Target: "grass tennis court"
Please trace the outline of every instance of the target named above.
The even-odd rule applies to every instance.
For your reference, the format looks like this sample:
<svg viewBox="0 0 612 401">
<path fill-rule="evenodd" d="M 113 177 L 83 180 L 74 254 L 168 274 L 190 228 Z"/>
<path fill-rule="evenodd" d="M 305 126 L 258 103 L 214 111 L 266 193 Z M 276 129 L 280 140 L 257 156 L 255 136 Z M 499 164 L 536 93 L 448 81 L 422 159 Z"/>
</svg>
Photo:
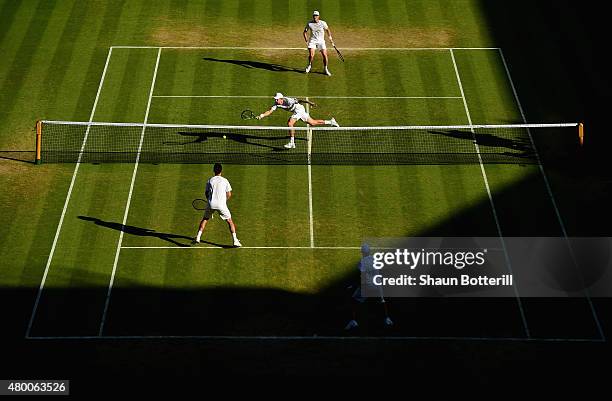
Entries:
<svg viewBox="0 0 612 401">
<path fill-rule="evenodd" d="M 507 212 L 495 205 L 494 194 L 526 178 L 534 179 L 534 189 L 521 208 L 539 207 L 532 229 L 560 230 L 550 197 L 536 165 L 413 165 L 409 166 L 227 165 L 225 176 L 232 181 L 236 196 L 230 203 L 244 248 L 232 249 L 226 226 L 213 219 L 199 246 L 191 245 L 201 213 L 190 208 L 192 200 L 201 196 L 212 166 L 139 163 L 126 164 L 81 164 L 77 169 L 47 265 L 48 274 L 31 322 L 31 336 L 161 335 L 226 336 L 345 336 L 342 330 L 348 315 L 346 286 L 354 279 L 360 244 L 368 237 L 467 235 L 500 236 Z M 317 101 L 321 106 L 311 112 L 333 117 L 347 126 L 451 125 L 522 120 L 500 49 L 393 49 L 344 50 L 351 63 L 333 62 L 334 77 L 300 72 L 304 54 L 294 49 L 216 49 L 111 47 L 92 114 L 94 122 L 127 122 L 238 125 L 240 109 L 267 110 L 272 92 L 281 91 Z M 522 301 L 499 302 L 508 312 L 490 326 L 452 327 L 427 332 L 430 337 L 496 336 L 500 338 L 542 336 L 531 332 Z M 470 222 L 439 228 L 444 221 L 479 204 L 484 205 Z M 285 293 L 290 309 L 269 310 L 253 324 L 251 314 L 281 298 Z M 414 321 L 409 301 L 392 302 L 396 319 Z M 108 291 L 85 295 L 65 290 L 75 286 L 103 286 L 106 280 Z M 383 334 L 397 337 L 416 336 L 409 326 L 400 324 Z M 460 305 L 472 319 L 489 312 L 482 305 Z M 286 117 L 278 113 L 263 122 L 272 126 L 283 125 Z M 584 327 L 586 338 L 596 338 L 597 320 Z M 367 75 L 385 69 L 384 79 L 366 79 Z M 92 307 L 84 320 L 82 304 Z M 582 311 L 588 321 L 590 311 L 586 302 Z M 143 296 L 151 287 L 162 292 Z M 45 324 L 45 316 L 53 316 L 53 324 Z M 454 310 L 443 301 L 440 310 Z M 315 304 L 318 310 L 304 313 Z M 372 322 L 372 333 L 380 332 Z M 140 293 L 136 306 L 134 291 Z"/>
<path fill-rule="evenodd" d="M 315 101 L 319 106 L 308 110 L 314 118 L 335 118 L 342 127 L 429 126 L 577 122 L 575 114 L 549 111 L 537 96 L 523 96 L 530 84 L 517 70 L 517 52 L 501 47 L 486 22 L 486 8 L 478 1 L 286 1 L 161 1 L 61 2 L 0 0 L 0 165 L 1 201 L 0 259 L 3 269 L 0 284 L 7 294 L 19 293 L 9 332 L 25 344 L 53 342 L 124 341 L 262 341 L 275 345 L 282 341 L 313 342 L 344 341 L 348 344 L 393 340 L 407 346 L 413 341 L 592 343 L 606 342 L 600 311 L 591 299 L 470 298 L 466 299 L 389 299 L 388 306 L 395 325 L 385 328 L 379 303 L 360 308 L 359 331 L 344 330 L 351 317 L 351 285 L 358 279 L 359 248 L 366 237 L 456 237 L 568 236 L 567 222 L 577 222 L 570 203 L 561 203 L 543 168 L 535 162 L 489 163 L 416 162 L 407 164 L 313 163 L 281 164 L 224 163 L 223 175 L 231 182 L 234 194 L 229 204 L 243 248 L 234 249 L 225 223 L 215 216 L 208 224 L 200 245 L 191 244 L 203 212 L 193 209 L 192 200 L 203 197 L 205 181 L 212 176 L 212 163 L 125 162 L 33 163 L 36 120 L 155 124 L 285 127 L 289 114 L 279 110 L 263 121 L 241 120 L 241 110 L 250 109 L 258 115 L 271 107 L 275 92 Z M 311 73 L 303 74 L 307 56 L 299 34 L 313 9 L 321 9 L 346 60 L 342 62 L 330 48 L 330 77 L 325 75 L 317 53 Z M 569 131 L 534 137 L 544 161 L 575 140 Z M 186 141 L 241 141 L 237 136 L 204 138 L 188 131 Z M 302 131 L 295 151 L 304 153 L 310 144 Z M 480 145 L 513 150 L 512 144 L 493 140 Z M 447 140 L 472 145 L 472 138 L 457 134 Z M 327 131 L 310 130 L 314 142 Z M 551 77 L 564 76 L 551 65 Z M 144 141 L 152 128 L 143 127 Z M 556 170 L 551 180 L 563 181 Z M 103 133 L 113 141 L 113 129 Z"/>
</svg>

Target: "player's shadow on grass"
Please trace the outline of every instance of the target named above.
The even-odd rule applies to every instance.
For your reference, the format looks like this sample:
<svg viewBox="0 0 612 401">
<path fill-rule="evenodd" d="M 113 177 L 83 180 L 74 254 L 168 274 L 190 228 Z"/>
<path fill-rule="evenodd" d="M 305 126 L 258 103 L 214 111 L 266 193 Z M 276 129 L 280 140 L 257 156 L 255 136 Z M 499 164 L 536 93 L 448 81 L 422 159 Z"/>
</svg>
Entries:
<svg viewBox="0 0 612 401">
<path fill-rule="evenodd" d="M 208 61 L 218 62 L 231 64 L 247 68 L 256 69 L 260 69 L 275 72 L 286 72 L 305 73 L 304 70 L 285 66 L 277 64 L 257 61 L 243 60 L 222 59 L 218 59 L 209 57 L 204 57 L 203 60 Z"/>
<path fill-rule="evenodd" d="M 93 222 L 97 225 L 123 232 L 128 234 L 146 237 L 152 237 L 160 239 L 181 247 L 189 247 L 193 238 L 186 236 L 177 234 L 157 232 L 155 230 L 133 226 L 127 225 L 122 225 L 121 223 L 105 221 L 97 218 L 86 216 L 78 216 L 79 219 Z M 206 241 L 200 241 L 215 246 L 224 248 L 228 248 L 232 246 L 223 245 Z M 189 240 L 187 244 L 179 242 L 180 239 Z"/>
<path fill-rule="evenodd" d="M 528 159 L 536 157 L 534 149 L 527 140 L 502 138 L 501 137 L 486 133 L 473 133 L 469 131 L 451 130 L 447 131 L 429 131 L 430 134 L 446 136 L 452 138 L 473 141 L 475 140 L 479 147 L 485 148 L 483 153 L 490 153 L 511 156 Z M 487 148 L 491 150 L 498 150 L 496 151 L 490 152 L 486 150 Z M 513 152 L 502 151 L 502 149 L 507 149 Z"/>
<path fill-rule="evenodd" d="M 285 142 L 289 139 L 289 135 L 278 136 L 276 137 L 251 135 L 249 134 L 236 134 L 224 132 L 178 132 L 178 135 L 185 137 L 191 137 L 195 139 L 185 142 L 171 143 L 173 144 L 186 145 L 190 144 L 203 143 L 210 138 L 222 138 L 225 136 L 224 140 L 227 140 L 242 144 L 266 148 L 275 152 L 288 150 L 281 146 L 273 146 L 260 141 L 281 141 Z M 296 140 L 306 140 L 302 138 L 296 138 Z M 170 142 L 165 142 L 165 144 L 170 144 Z"/>
</svg>

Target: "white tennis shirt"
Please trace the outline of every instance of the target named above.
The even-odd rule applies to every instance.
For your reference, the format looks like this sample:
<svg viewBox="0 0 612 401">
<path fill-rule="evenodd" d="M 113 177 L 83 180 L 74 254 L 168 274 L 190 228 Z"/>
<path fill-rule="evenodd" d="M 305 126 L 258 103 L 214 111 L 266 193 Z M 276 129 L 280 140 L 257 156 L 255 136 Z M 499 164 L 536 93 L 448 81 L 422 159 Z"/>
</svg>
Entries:
<svg viewBox="0 0 612 401">
<path fill-rule="evenodd" d="M 226 193 L 232 191 L 231 185 L 227 179 L 221 176 L 212 176 L 208 181 L 206 185 L 206 192 L 207 198 L 210 208 L 215 209 L 222 209 L 227 208 L 227 198 Z"/>
<path fill-rule="evenodd" d="M 318 23 L 313 21 L 308 22 L 305 27 L 304 32 L 310 30 L 311 34 L 310 35 L 310 42 L 317 42 L 324 41 L 324 30 L 329 28 L 326 22 L 320 19 Z"/>
</svg>

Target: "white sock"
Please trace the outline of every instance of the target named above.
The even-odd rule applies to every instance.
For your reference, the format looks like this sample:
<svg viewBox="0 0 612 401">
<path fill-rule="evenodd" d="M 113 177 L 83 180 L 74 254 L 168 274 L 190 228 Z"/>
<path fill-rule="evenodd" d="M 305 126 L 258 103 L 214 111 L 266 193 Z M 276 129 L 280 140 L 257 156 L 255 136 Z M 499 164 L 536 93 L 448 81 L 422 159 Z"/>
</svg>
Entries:
<svg viewBox="0 0 612 401">
<path fill-rule="evenodd" d="M 233 233 L 232 234 L 234 241 L 237 241 L 238 240 L 237 235 L 235 232 Z"/>
<path fill-rule="evenodd" d="M 290 139 L 290 143 L 294 144 L 294 137 L 291 137 Z"/>
<path fill-rule="evenodd" d="M 197 234 L 196 239 L 198 241 L 200 241 L 202 233 L 202 230 L 199 230 Z"/>
</svg>

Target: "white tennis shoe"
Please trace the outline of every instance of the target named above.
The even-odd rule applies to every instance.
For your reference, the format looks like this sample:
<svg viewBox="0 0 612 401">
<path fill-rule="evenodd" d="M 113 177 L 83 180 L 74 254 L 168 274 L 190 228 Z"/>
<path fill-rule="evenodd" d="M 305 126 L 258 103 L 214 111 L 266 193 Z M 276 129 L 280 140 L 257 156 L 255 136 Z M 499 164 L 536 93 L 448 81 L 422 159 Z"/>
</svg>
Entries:
<svg viewBox="0 0 612 401">
<path fill-rule="evenodd" d="M 309 73 L 311 69 L 311 65 L 310 64 L 306 67 L 305 72 L 305 73 Z"/>
<path fill-rule="evenodd" d="M 332 75 L 330 71 L 326 68 L 325 69 L 325 73 L 327 76 L 331 76 Z"/>
<path fill-rule="evenodd" d="M 294 148 L 296 147 L 295 142 L 290 142 L 284 145 L 284 147 L 288 149 Z"/>
<path fill-rule="evenodd" d="M 233 246 L 236 247 L 241 247 L 242 245 L 240 241 L 236 239 L 235 241 L 234 239 Z"/>
<path fill-rule="evenodd" d="M 385 325 L 387 326 L 391 326 L 393 325 L 393 321 L 388 317 L 386 317 L 385 320 Z"/>
<path fill-rule="evenodd" d="M 339 127 L 340 127 L 339 125 L 335 119 L 335 118 L 332 117 L 330 121 L 332 126 Z"/>
</svg>

